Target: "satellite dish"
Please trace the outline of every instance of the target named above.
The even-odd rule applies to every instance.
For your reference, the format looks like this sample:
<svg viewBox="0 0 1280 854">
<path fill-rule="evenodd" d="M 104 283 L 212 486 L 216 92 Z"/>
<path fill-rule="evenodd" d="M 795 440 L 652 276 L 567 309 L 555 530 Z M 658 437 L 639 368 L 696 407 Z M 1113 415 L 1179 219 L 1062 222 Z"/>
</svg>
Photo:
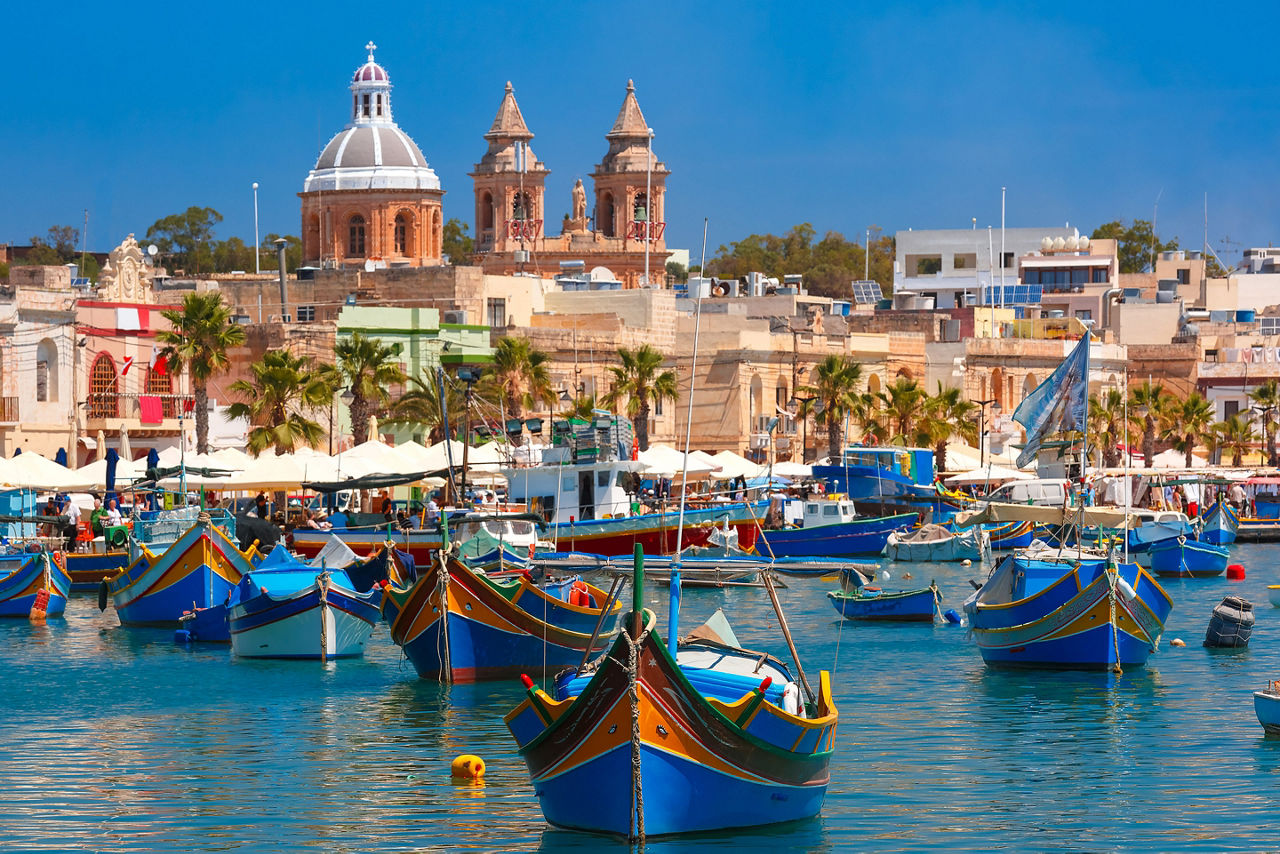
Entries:
<svg viewBox="0 0 1280 854">
<path fill-rule="evenodd" d="M 146 251 L 149 256 L 154 257 L 158 255 L 158 248 L 155 244 L 151 244 L 147 247 Z"/>
</svg>

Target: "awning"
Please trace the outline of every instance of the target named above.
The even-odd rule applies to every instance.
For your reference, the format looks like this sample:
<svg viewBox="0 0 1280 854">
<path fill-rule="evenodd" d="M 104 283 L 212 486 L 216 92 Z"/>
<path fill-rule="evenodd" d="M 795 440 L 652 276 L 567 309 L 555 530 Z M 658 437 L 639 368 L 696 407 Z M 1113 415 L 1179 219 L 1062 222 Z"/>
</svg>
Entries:
<svg viewBox="0 0 1280 854">
<path fill-rule="evenodd" d="M 979 510 L 956 513 L 955 527 L 971 527 L 978 524 L 1029 521 L 1039 524 L 1058 525 L 1079 523 L 1086 526 L 1098 526 L 1112 528 L 1125 527 L 1129 515 L 1122 509 L 1094 507 L 1081 508 L 1010 504 L 991 502 Z"/>
</svg>

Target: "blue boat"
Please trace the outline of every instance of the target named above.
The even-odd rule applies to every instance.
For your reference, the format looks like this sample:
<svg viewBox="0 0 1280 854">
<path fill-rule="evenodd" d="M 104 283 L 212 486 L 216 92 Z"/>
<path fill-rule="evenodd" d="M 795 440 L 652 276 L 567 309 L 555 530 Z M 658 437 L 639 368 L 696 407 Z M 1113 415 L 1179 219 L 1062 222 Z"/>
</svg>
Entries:
<svg viewBox="0 0 1280 854">
<path fill-rule="evenodd" d="M 964 608 L 984 662 L 994 665 L 1083 669 L 1113 669 L 1143 665 L 1156 647 L 1173 604 L 1171 598 L 1146 570 L 1134 563 L 1116 563 L 1106 552 L 1045 547 L 1019 551 L 1005 558 L 978 591 L 965 602 Z"/>
<path fill-rule="evenodd" d="M 1280 682 L 1273 681 L 1269 683 L 1265 689 L 1254 692 L 1254 702 L 1255 714 L 1267 735 L 1280 736 Z"/>
<path fill-rule="evenodd" d="M 1239 518 L 1234 509 L 1228 504 L 1219 499 L 1209 506 L 1201 518 L 1201 528 L 1198 538 L 1201 542 L 1224 546 L 1234 543 L 1239 525 Z"/>
<path fill-rule="evenodd" d="M 54 555 L 43 550 L 32 552 L 16 552 L 0 555 L 0 617 L 9 617 L 39 619 L 63 615 L 71 586 L 71 579 Z"/>
<path fill-rule="evenodd" d="M 907 591 L 886 591 L 876 586 L 860 585 L 852 590 L 830 590 L 827 595 L 835 608 L 845 619 L 875 621 L 933 621 L 937 614 L 941 596 L 935 584 L 925 588 Z"/>
<path fill-rule="evenodd" d="M 1230 554 L 1226 547 L 1179 537 L 1156 543 L 1150 547 L 1149 556 L 1152 571 L 1160 576 L 1205 578 L 1218 576 L 1225 572 Z"/>
<path fill-rule="evenodd" d="M 222 510 L 200 510 L 194 507 L 156 513 L 137 521 L 130 543 L 132 561 L 126 569 L 104 581 L 99 597 L 99 608 L 105 609 L 107 597 L 112 600 L 122 625 L 179 627 L 184 612 L 223 604 L 244 573 L 252 571 L 255 549 L 247 554 L 239 550 L 234 538 L 234 517 Z"/>
<path fill-rule="evenodd" d="M 882 509 L 888 507 L 932 512 L 933 522 L 946 521 L 955 510 L 955 503 L 939 492 L 935 485 L 934 454 L 932 449 L 889 446 L 852 445 L 845 448 L 841 457 L 827 465 L 813 465 L 812 477 L 824 483 L 829 493 L 844 494 L 863 508 L 872 507 Z"/>
<path fill-rule="evenodd" d="M 760 555 L 773 557 L 856 556 L 878 555 L 883 552 L 890 534 L 899 529 L 914 524 L 919 517 L 915 512 L 879 517 L 857 517 L 852 502 L 841 498 L 818 498 L 803 501 L 803 527 L 770 530 L 764 529 L 758 533 L 755 548 Z"/>
<path fill-rule="evenodd" d="M 995 551 L 1005 551 L 1029 547 L 1036 537 L 1036 525 L 1029 521 L 1023 520 L 987 526 L 984 527 L 990 538 L 990 548 Z"/>
</svg>

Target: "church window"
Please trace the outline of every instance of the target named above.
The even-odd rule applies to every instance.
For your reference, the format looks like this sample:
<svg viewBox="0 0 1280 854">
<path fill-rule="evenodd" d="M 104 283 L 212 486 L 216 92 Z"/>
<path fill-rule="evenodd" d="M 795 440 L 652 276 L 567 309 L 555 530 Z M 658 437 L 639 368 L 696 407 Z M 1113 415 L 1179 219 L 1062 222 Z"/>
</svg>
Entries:
<svg viewBox="0 0 1280 854">
<path fill-rule="evenodd" d="M 647 196 L 642 193 L 636 195 L 634 205 L 634 220 L 637 222 L 644 222 L 648 221 L 648 211 Z"/>
<path fill-rule="evenodd" d="M 365 253 L 365 219 L 360 215 L 356 214 L 349 219 L 348 255 L 354 257 L 363 257 Z"/>
<path fill-rule="evenodd" d="M 394 244 L 396 254 L 402 256 L 407 255 L 407 219 L 404 213 L 396 214 L 394 228 Z"/>
<path fill-rule="evenodd" d="M 44 402 L 48 401 L 48 363 L 44 361 L 38 361 L 36 367 L 36 398 L 38 402 Z"/>
<path fill-rule="evenodd" d="M 38 402 L 58 401 L 58 352 L 56 344 L 50 339 L 46 338 L 39 342 L 36 353 L 36 398 Z"/>
<path fill-rule="evenodd" d="M 359 117 L 359 95 L 353 93 L 353 119 Z"/>
<path fill-rule="evenodd" d="M 363 116 L 367 118 L 370 116 L 370 95 L 366 93 L 363 96 Z"/>
<path fill-rule="evenodd" d="M 513 219 L 522 220 L 529 218 L 529 198 L 527 194 L 518 194 L 514 197 L 513 204 Z"/>
<path fill-rule="evenodd" d="M 90 390 L 86 414 L 88 418 L 114 418 L 119 416 L 118 378 L 114 362 L 109 354 L 103 353 L 96 358 L 92 365 L 90 373 Z"/>
<path fill-rule="evenodd" d="M 481 205 L 481 226 L 482 230 L 492 230 L 494 226 L 493 196 L 487 192 L 482 196 Z"/>
<path fill-rule="evenodd" d="M 382 94 L 377 94 L 375 100 L 376 104 L 376 116 L 383 116 Z"/>
</svg>

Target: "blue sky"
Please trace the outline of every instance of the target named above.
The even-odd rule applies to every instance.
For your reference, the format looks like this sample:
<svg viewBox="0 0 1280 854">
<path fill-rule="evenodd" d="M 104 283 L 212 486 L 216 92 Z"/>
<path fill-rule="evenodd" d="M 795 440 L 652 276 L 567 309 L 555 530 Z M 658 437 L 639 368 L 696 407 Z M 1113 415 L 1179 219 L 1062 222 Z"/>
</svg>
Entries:
<svg viewBox="0 0 1280 854">
<path fill-rule="evenodd" d="M 721 243 L 806 222 L 854 238 L 872 223 L 888 230 L 999 225 L 1001 186 L 1007 186 L 1009 226 L 1079 225 L 1084 231 L 1113 218 L 1151 218 L 1158 197 L 1158 232 L 1195 248 L 1202 243 L 1204 193 L 1208 193 L 1210 243 L 1234 260 L 1243 246 L 1280 241 L 1280 69 L 1265 45 L 1280 16 L 1280 4 L 1237 4 L 1217 11 L 1201 4 L 883 3 L 382 3 L 62 4 L 54 21 L 35 3 L 7 10 L 6 63 L 15 86 L 0 122 L 0 161 L 6 165 L 0 213 L 0 241 L 23 243 L 55 224 L 80 225 L 88 207 L 90 248 L 103 250 L 190 205 L 212 206 L 225 216 L 217 235 L 253 238 L 252 182 L 259 181 L 260 231 L 298 233 L 300 185 L 323 145 L 347 121 L 349 79 L 371 38 L 393 81 L 395 118 L 419 145 L 444 184 L 446 216 L 472 220 L 470 178 L 508 78 L 548 168 L 548 215 L 553 223 L 569 209 L 571 184 L 598 163 L 630 77 L 655 136 L 655 152 L 669 166 L 667 243 L 699 253 L 703 216 L 710 218 L 708 255 Z"/>
</svg>

